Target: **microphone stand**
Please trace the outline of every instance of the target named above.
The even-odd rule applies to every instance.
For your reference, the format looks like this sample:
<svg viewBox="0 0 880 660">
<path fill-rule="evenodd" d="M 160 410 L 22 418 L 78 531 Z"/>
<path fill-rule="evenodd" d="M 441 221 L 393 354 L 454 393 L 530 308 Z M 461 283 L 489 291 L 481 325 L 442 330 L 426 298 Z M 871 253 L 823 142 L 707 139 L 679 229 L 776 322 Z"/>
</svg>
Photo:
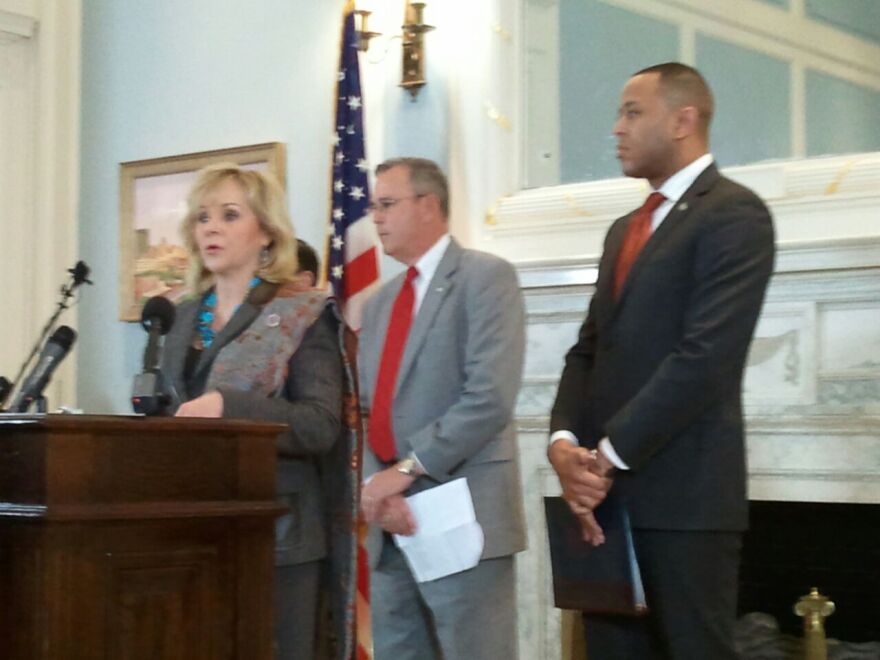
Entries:
<svg viewBox="0 0 880 660">
<path fill-rule="evenodd" d="M 54 313 L 44 327 L 31 351 L 6 393 L 7 397 L 18 385 L 20 380 L 43 345 L 46 338 L 52 330 L 59 317 L 69 307 L 68 300 L 74 296 L 74 292 L 82 283 L 93 284 L 88 278 L 89 270 L 85 263 L 81 261 L 68 271 L 71 276 L 71 281 L 63 285 L 60 290 L 61 298 Z M 45 397 L 41 397 L 43 401 L 36 400 L 39 412 L 45 412 L 46 404 Z M 0 408 L 5 402 L 5 396 L 0 402 Z"/>
</svg>

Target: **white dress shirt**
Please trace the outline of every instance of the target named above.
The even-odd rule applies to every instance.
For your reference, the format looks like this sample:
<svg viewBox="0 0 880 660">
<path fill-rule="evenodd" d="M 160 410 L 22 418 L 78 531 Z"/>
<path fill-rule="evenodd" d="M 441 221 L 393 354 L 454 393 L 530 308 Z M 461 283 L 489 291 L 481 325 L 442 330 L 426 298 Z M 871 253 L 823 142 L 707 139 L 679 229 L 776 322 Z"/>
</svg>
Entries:
<svg viewBox="0 0 880 660">
<path fill-rule="evenodd" d="M 413 318 L 417 314 L 427 293 L 428 287 L 451 241 L 451 236 L 447 233 L 442 236 L 437 242 L 422 255 L 414 265 L 418 272 L 417 277 L 413 281 L 415 296 L 415 302 L 413 312 Z"/>
</svg>

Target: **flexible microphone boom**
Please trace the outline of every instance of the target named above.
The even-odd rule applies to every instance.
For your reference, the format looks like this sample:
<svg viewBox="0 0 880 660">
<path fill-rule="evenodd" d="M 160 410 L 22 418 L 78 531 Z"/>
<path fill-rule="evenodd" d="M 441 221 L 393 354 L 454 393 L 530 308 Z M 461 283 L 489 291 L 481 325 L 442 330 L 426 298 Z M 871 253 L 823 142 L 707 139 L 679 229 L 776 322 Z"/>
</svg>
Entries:
<svg viewBox="0 0 880 660">
<path fill-rule="evenodd" d="M 68 300 L 73 297 L 76 289 L 84 283 L 93 284 L 88 278 L 90 270 L 87 264 L 80 260 L 72 268 L 67 271 L 71 276 L 71 281 L 60 288 L 61 298 L 56 310 L 45 325 L 27 357 L 20 367 L 18 373 L 10 384 L 6 387 L 6 379 L 0 380 L 0 410 L 6 398 L 22 380 L 23 375 L 40 349 L 46 337 L 55 324 L 61 313 L 69 307 Z M 20 396 L 9 410 L 15 410 L 15 405 L 21 405 Z M 77 334 L 67 327 L 67 329 L 72 335 L 71 344 Z M 25 389 L 23 385 L 20 391 L 24 393 Z M 49 345 L 48 339 L 44 349 Z M 63 352 L 58 359 L 63 358 Z"/>
<path fill-rule="evenodd" d="M 37 364 L 23 382 L 21 388 L 10 407 L 11 412 L 26 413 L 33 403 L 40 398 L 54 371 L 69 351 L 77 336 L 75 330 L 65 325 L 57 328 L 47 341 L 39 357 Z"/>
<path fill-rule="evenodd" d="M 147 415 L 159 415 L 164 414 L 171 402 L 171 393 L 166 391 L 164 380 L 160 369 L 162 353 L 164 346 L 164 336 L 172 327 L 175 316 L 175 306 L 166 298 L 157 295 L 146 302 L 142 313 L 141 324 L 148 333 L 148 341 L 144 352 L 142 373 L 135 376 L 131 400 L 133 408 L 136 413 Z"/>
</svg>

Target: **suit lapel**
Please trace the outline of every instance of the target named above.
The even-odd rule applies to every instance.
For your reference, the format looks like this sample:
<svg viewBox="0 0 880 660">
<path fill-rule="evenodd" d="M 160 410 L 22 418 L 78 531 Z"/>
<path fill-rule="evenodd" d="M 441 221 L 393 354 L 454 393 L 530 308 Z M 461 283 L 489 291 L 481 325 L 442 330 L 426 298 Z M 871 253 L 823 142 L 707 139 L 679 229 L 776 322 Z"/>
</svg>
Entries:
<svg viewBox="0 0 880 660">
<path fill-rule="evenodd" d="M 616 304 L 615 309 L 619 308 L 626 296 L 628 291 L 637 279 L 643 266 L 663 243 L 669 240 L 682 225 L 682 220 L 692 213 L 698 199 L 709 191 L 720 178 L 717 168 L 713 163 L 702 172 L 671 209 L 658 228 L 651 236 L 637 257 L 631 268 Z M 625 231 L 621 233 L 620 243 L 622 242 Z M 616 252 L 614 264 L 618 258 Z M 619 252 L 620 244 L 616 250 Z"/>
<path fill-rule="evenodd" d="M 625 222 L 621 222 L 618 226 L 613 227 L 607 241 L 606 247 L 601 258 L 600 266 L 594 294 L 596 309 L 597 322 L 602 325 L 613 316 L 616 305 L 613 294 L 613 274 L 629 223 L 632 219 L 633 213 L 630 213 Z"/>
<path fill-rule="evenodd" d="M 454 287 L 454 281 L 452 277 L 458 267 L 462 249 L 453 238 L 450 243 L 437 268 L 429 284 L 423 301 L 413 321 L 407 340 L 395 387 L 395 395 L 399 390 L 414 362 L 442 304 Z"/>
</svg>

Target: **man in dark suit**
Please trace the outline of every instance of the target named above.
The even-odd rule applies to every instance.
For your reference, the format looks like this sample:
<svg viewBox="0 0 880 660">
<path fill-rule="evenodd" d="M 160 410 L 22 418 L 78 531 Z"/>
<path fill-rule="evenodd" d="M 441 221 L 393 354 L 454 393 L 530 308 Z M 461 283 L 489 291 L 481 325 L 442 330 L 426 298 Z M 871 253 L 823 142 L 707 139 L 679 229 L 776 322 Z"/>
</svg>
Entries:
<svg viewBox="0 0 880 660">
<path fill-rule="evenodd" d="M 732 639 L 742 532 L 747 524 L 746 470 L 741 393 L 745 359 L 773 266 L 774 240 L 770 214 L 757 195 L 720 175 L 707 148 L 713 105 L 710 89 L 696 69 L 669 62 L 639 71 L 625 85 L 614 130 L 624 174 L 647 179 L 654 191 L 642 208 L 615 221 L 606 237 L 596 288 L 576 344 L 569 350 L 552 414 L 548 455 L 562 485 L 564 496 L 581 521 L 585 538 L 598 545 L 604 539 L 592 513 L 611 487 L 624 500 L 630 515 L 650 613 L 646 618 L 587 616 L 585 622 L 589 658 L 671 658 L 691 660 L 735 658 Z"/>
<path fill-rule="evenodd" d="M 449 234 L 447 180 L 435 163 L 422 159 L 401 157 L 378 166 L 372 215 L 385 252 L 410 268 L 387 283 L 366 303 L 359 342 L 360 404 L 369 417 L 362 506 L 371 528 L 367 546 L 371 565 L 371 606 L 375 660 L 426 660 L 431 659 L 516 660 L 517 652 L 514 554 L 526 546 L 513 411 L 521 379 L 524 350 L 524 308 L 515 272 L 510 263 L 490 254 L 462 248 Z M 459 478 L 466 478 L 485 543 L 478 564 L 472 568 L 427 581 L 418 582 L 389 533 L 411 534 L 416 528 L 405 497 Z"/>
</svg>

